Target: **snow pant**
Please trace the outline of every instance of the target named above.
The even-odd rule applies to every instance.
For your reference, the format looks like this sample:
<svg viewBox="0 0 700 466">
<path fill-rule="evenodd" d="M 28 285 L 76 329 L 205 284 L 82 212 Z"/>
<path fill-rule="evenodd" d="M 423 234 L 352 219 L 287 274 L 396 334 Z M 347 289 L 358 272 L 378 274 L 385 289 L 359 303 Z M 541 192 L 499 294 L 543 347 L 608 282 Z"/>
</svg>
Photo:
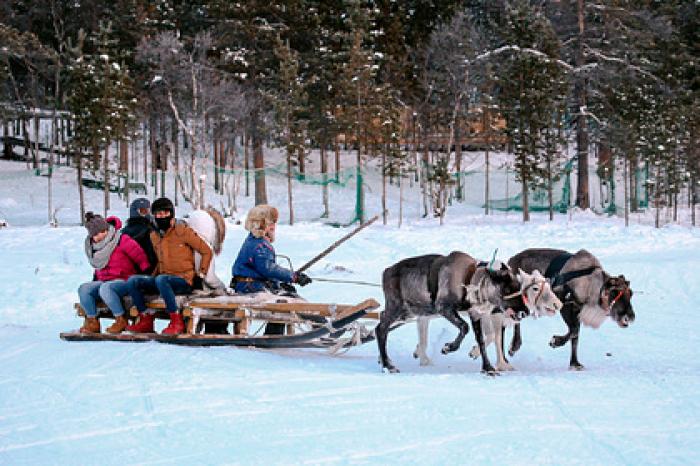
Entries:
<svg viewBox="0 0 700 466">
<path fill-rule="evenodd" d="M 147 311 L 144 294 L 153 294 L 157 293 L 165 300 L 166 310 L 170 313 L 174 313 L 178 311 L 177 303 L 175 296 L 181 294 L 188 294 L 192 292 L 192 288 L 186 280 L 178 276 L 165 274 L 154 277 L 143 275 L 135 275 L 129 278 L 128 283 L 128 291 L 132 298 L 134 306 L 142 313 Z"/>
<path fill-rule="evenodd" d="M 97 316 L 97 298 L 99 298 L 104 302 L 115 317 L 125 314 L 121 298 L 129 292 L 127 281 L 119 279 L 105 282 L 101 281 L 93 281 L 84 283 L 80 286 L 78 291 L 80 303 L 85 312 L 88 317 L 93 318 Z"/>
</svg>

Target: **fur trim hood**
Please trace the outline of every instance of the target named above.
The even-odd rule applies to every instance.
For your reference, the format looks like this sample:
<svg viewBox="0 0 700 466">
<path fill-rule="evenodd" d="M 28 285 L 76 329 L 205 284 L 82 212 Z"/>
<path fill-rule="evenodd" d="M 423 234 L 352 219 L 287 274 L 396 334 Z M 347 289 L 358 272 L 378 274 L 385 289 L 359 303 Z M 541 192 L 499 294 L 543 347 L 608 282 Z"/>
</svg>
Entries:
<svg viewBox="0 0 700 466">
<path fill-rule="evenodd" d="M 277 223 L 279 216 L 279 211 L 274 207 L 266 204 L 262 204 L 254 207 L 249 211 L 245 223 L 245 229 L 247 230 L 257 238 L 261 238 L 263 236 L 265 228 L 270 224 Z"/>
</svg>

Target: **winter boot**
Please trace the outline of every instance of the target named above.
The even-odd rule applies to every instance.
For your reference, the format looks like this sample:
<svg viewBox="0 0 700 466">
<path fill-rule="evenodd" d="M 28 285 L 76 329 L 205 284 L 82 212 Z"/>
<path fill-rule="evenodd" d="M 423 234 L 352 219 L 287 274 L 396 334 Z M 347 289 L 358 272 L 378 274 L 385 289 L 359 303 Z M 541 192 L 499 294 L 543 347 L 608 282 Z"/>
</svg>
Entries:
<svg viewBox="0 0 700 466">
<path fill-rule="evenodd" d="M 170 315 L 170 323 L 162 332 L 163 335 L 178 335 L 184 332 L 185 328 L 183 319 L 181 314 L 177 312 L 171 312 Z"/>
<path fill-rule="evenodd" d="M 126 328 L 128 324 L 126 318 L 122 315 L 116 317 L 114 322 L 111 326 L 106 329 L 107 332 L 111 334 L 118 334 L 123 332 Z"/>
<path fill-rule="evenodd" d="M 141 313 L 139 319 L 139 320 L 136 324 L 127 326 L 126 329 L 127 331 L 135 333 L 155 333 L 154 324 L 155 314 Z"/>
<path fill-rule="evenodd" d="M 80 333 L 100 333 L 101 331 L 100 325 L 99 321 L 97 317 L 85 317 L 84 325 L 80 329 Z"/>
</svg>

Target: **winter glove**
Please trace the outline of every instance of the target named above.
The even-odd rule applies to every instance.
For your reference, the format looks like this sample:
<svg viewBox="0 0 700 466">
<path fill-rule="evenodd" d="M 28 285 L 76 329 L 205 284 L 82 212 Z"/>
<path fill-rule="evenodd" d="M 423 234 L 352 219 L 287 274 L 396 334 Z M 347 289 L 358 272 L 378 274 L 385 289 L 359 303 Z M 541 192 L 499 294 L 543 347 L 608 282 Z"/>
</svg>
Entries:
<svg viewBox="0 0 700 466">
<path fill-rule="evenodd" d="M 312 280 L 309 276 L 302 272 L 303 273 L 296 273 L 295 276 L 295 283 L 297 283 L 302 287 L 307 285 L 311 283 L 313 281 Z"/>
</svg>

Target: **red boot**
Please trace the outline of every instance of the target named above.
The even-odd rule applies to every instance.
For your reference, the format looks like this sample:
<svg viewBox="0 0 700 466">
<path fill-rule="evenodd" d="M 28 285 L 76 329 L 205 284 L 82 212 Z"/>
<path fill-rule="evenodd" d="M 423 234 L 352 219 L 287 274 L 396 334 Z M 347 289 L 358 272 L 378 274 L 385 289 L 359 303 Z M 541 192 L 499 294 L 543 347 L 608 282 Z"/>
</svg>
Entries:
<svg viewBox="0 0 700 466">
<path fill-rule="evenodd" d="M 137 333 L 155 333 L 154 324 L 155 314 L 141 313 L 138 321 L 136 324 L 127 326 L 126 331 Z"/>
<path fill-rule="evenodd" d="M 177 312 L 171 312 L 170 315 L 170 323 L 162 332 L 163 335 L 178 335 L 184 332 L 185 328 L 184 322 L 181 314 Z"/>
</svg>

